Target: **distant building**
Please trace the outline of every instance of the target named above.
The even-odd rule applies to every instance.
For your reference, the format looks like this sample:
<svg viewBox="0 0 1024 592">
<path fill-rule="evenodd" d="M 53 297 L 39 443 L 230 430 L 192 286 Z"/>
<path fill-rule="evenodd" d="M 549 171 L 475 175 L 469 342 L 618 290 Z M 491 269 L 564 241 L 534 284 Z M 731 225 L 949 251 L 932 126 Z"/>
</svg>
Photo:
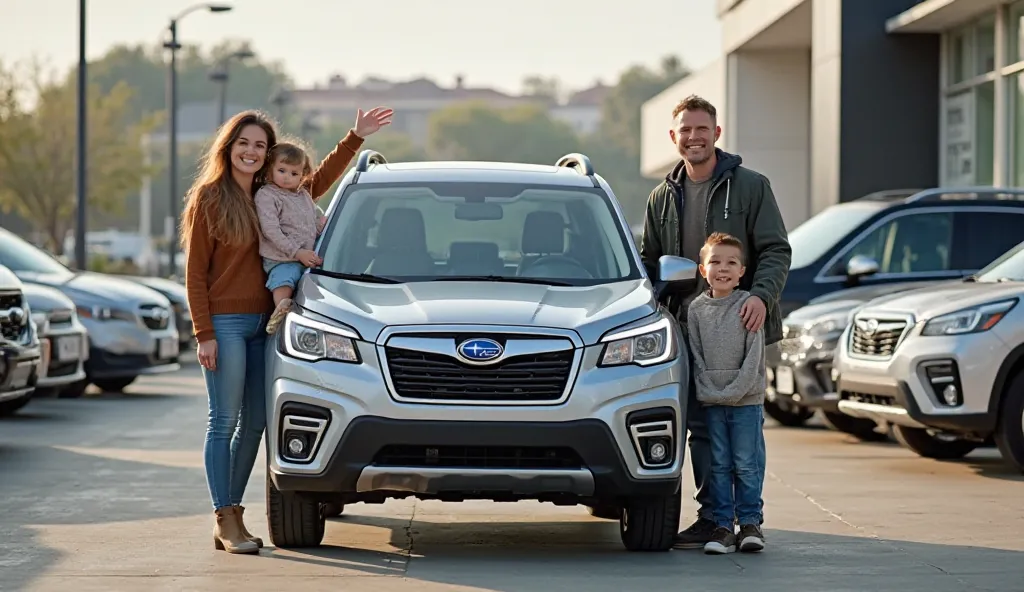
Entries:
<svg viewBox="0 0 1024 592">
<path fill-rule="evenodd" d="M 353 86 L 342 76 L 334 75 L 326 85 L 292 90 L 289 94 L 291 108 L 318 119 L 323 126 L 338 122 L 344 125 L 350 122 L 357 109 L 383 105 L 396 110 L 390 129 L 409 136 L 416 145 L 423 146 L 427 143 L 429 117 L 435 112 L 455 104 L 474 101 L 485 103 L 496 108 L 505 108 L 523 105 L 539 105 L 548 109 L 553 117 L 567 122 L 580 133 L 589 133 L 595 129 L 600 112 L 600 101 L 605 89 L 601 86 L 577 93 L 563 106 L 546 97 L 522 95 L 515 96 L 491 88 L 466 86 L 463 77 L 456 77 L 454 86 L 443 87 L 425 77 L 402 82 L 396 82 L 374 77 L 369 78 Z"/>
</svg>

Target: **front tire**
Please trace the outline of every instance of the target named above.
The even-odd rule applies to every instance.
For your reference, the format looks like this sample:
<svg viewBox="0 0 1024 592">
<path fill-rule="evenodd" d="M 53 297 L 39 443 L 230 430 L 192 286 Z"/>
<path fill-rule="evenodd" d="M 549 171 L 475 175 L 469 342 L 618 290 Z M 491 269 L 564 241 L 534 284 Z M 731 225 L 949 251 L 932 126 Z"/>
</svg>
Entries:
<svg viewBox="0 0 1024 592">
<path fill-rule="evenodd" d="M 802 407 L 788 401 L 771 401 L 765 400 L 764 405 L 765 413 L 770 417 L 785 427 L 802 427 L 814 414 L 814 410 Z"/>
<path fill-rule="evenodd" d="M 628 551 L 667 551 L 671 549 L 678 529 L 681 507 L 681 486 L 673 495 L 663 496 L 630 498 L 624 505 L 620 519 L 620 538 Z"/>
<path fill-rule="evenodd" d="M 823 419 L 828 426 L 835 430 L 855 437 L 862 441 L 869 442 L 880 442 L 888 439 L 888 435 L 877 430 L 878 424 L 874 421 L 869 419 L 852 417 L 844 414 L 838 411 L 823 412 Z"/>
<path fill-rule="evenodd" d="M 0 403 L 0 417 L 6 417 L 12 415 L 29 403 L 33 396 L 32 392 L 17 398 L 1 402 Z"/>
<path fill-rule="evenodd" d="M 95 380 L 93 383 L 104 392 L 110 392 L 114 393 L 121 392 L 136 380 L 137 376 L 133 376 L 129 377 L 125 377 Z"/>
<path fill-rule="evenodd" d="M 266 479 L 266 498 L 269 534 L 271 542 L 278 548 L 320 547 L 325 531 L 325 523 L 324 504 L 306 499 L 292 492 L 281 492 L 275 487 L 269 473 Z"/>
<path fill-rule="evenodd" d="M 956 439 L 942 439 L 929 434 L 927 430 L 919 428 L 912 428 L 896 425 L 893 428 L 895 438 L 900 444 L 916 453 L 920 456 L 940 460 L 952 460 L 962 458 L 977 448 L 979 444 L 971 441 Z"/>
<path fill-rule="evenodd" d="M 1020 372 L 1014 378 L 1004 392 L 997 429 L 994 435 L 995 442 L 1004 460 L 1024 472 L 1024 372 Z"/>
</svg>

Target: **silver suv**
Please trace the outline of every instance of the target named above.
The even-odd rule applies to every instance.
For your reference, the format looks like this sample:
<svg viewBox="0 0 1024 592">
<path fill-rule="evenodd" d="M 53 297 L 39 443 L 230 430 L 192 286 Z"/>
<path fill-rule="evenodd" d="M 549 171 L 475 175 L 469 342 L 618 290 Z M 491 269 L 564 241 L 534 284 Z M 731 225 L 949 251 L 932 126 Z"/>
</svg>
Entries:
<svg viewBox="0 0 1024 592">
<path fill-rule="evenodd" d="M 897 441 L 922 456 L 940 459 L 960 458 L 993 438 L 1005 460 L 1024 471 L 1024 304 L 1024 243 L 1020 244 L 975 275 L 960 283 L 935 285 L 874 300 L 855 313 L 839 344 L 835 366 L 838 373 L 839 411 L 850 416 L 892 424 Z"/>
<path fill-rule="evenodd" d="M 325 517 L 354 502 L 383 503 L 387 498 L 527 500 L 589 506 L 593 515 L 620 520 L 622 541 L 629 550 L 669 550 L 678 525 L 686 394 L 689 366 L 678 324 L 658 302 L 662 291 L 695 280 L 696 264 L 686 259 L 662 257 L 657 281 L 648 278 L 613 192 L 582 154 L 566 155 L 554 166 L 475 162 L 390 164 L 378 153 L 366 150 L 343 180 L 328 210 L 328 225 L 316 248 L 324 264 L 307 272 L 296 290 L 295 303 L 268 353 L 268 517 L 271 540 L 278 547 L 318 546 L 324 537 Z"/>
</svg>

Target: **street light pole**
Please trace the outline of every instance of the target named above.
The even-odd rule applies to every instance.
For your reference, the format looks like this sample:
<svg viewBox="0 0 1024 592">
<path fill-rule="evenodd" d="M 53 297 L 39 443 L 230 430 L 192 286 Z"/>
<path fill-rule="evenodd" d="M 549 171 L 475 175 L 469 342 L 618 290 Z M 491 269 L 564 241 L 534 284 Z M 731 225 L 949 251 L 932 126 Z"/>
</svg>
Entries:
<svg viewBox="0 0 1024 592">
<path fill-rule="evenodd" d="M 168 27 L 170 38 L 163 46 L 171 51 L 168 78 L 167 101 L 169 112 L 169 195 L 171 224 L 168 248 L 168 276 L 177 273 L 176 258 L 178 235 L 178 210 L 177 165 L 178 157 L 177 138 L 178 126 L 177 122 L 178 116 L 176 53 L 181 47 L 178 42 L 177 33 L 178 22 L 188 14 L 198 10 L 205 9 L 211 12 L 226 12 L 231 10 L 232 6 L 203 3 L 191 6 L 183 11 L 171 20 Z"/>
<path fill-rule="evenodd" d="M 76 267 L 83 271 L 87 269 L 86 242 L 87 198 L 87 177 L 86 173 L 87 159 L 87 129 L 86 125 L 87 109 L 86 20 L 86 0 L 79 0 L 79 51 L 77 95 L 77 220 L 75 232 L 75 255 Z"/>
<path fill-rule="evenodd" d="M 210 79 L 219 85 L 218 90 L 218 125 L 222 125 L 227 119 L 227 87 L 229 79 L 229 68 L 230 60 L 235 59 L 242 60 L 256 56 L 250 49 L 241 49 L 225 56 L 219 61 L 214 71 L 210 73 Z"/>
</svg>

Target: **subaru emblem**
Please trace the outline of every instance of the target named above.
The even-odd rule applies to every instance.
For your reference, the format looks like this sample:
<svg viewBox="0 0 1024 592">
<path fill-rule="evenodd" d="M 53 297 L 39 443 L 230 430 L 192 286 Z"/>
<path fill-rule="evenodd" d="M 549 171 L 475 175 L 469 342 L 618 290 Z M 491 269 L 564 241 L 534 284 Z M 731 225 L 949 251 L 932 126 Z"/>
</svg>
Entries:
<svg viewBox="0 0 1024 592">
<path fill-rule="evenodd" d="M 503 353 L 503 346 L 494 340 L 483 338 L 472 338 L 463 342 L 458 346 L 457 351 L 459 357 L 468 362 L 478 364 L 496 361 Z"/>
</svg>

